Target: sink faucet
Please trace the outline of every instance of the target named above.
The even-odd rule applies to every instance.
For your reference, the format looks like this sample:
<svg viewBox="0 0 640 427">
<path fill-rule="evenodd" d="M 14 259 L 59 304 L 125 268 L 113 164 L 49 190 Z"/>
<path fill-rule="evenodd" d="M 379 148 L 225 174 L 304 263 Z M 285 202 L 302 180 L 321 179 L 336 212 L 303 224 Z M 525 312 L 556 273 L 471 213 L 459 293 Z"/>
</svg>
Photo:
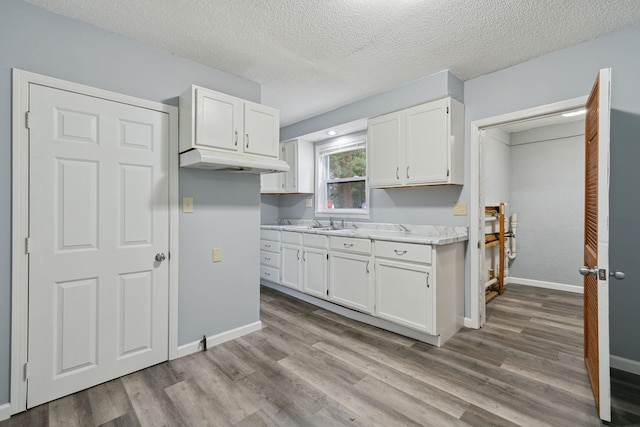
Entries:
<svg viewBox="0 0 640 427">
<path fill-rule="evenodd" d="M 318 227 L 318 228 L 322 226 L 320 222 L 318 220 L 314 219 L 313 221 L 314 227 Z"/>
<path fill-rule="evenodd" d="M 403 225 L 401 224 L 397 224 L 401 229 L 403 232 L 408 233 L 409 231 L 409 229 Z"/>
<path fill-rule="evenodd" d="M 343 219 L 342 217 L 341 222 L 341 228 L 344 229 L 345 227 L 344 217 Z"/>
<path fill-rule="evenodd" d="M 334 227 L 334 222 L 333 217 L 330 217 L 330 226 L 332 229 L 336 227 Z"/>
</svg>

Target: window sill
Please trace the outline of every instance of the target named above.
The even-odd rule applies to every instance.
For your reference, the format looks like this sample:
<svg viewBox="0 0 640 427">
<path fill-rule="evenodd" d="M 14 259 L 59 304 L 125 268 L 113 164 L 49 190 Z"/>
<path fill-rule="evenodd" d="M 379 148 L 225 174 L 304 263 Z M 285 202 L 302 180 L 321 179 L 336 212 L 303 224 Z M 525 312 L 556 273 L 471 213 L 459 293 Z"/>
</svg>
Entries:
<svg viewBox="0 0 640 427">
<path fill-rule="evenodd" d="M 366 219 L 370 219 L 370 211 L 360 211 L 338 210 L 333 211 L 316 211 L 314 214 L 316 218 L 331 218 L 329 217 L 338 218 L 351 218 Z"/>
</svg>

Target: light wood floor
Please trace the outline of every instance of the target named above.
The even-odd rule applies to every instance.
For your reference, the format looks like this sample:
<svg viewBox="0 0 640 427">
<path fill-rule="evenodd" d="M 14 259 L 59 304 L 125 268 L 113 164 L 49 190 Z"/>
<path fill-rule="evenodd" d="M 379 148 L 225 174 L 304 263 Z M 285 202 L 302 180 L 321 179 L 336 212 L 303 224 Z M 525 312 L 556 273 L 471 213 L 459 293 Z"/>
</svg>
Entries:
<svg viewBox="0 0 640 427">
<path fill-rule="evenodd" d="M 582 300 L 580 295 L 514 285 L 510 285 L 505 293 L 487 306 L 488 322 L 482 330 L 461 330 L 440 349 L 347 319 L 266 288 L 261 289 L 261 318 L 265 327 L 260 331 L 196 354 L 155 366 L 38 407 L 1 422 L 0 426 L 229 426 L 258 426 L 273 425 L 296 426 L 515 426 L 599 426 L 582 358 Z M 634 376 L 614 371 L 614 425 L 640 425 L 640 386 Z"/>
</svg>

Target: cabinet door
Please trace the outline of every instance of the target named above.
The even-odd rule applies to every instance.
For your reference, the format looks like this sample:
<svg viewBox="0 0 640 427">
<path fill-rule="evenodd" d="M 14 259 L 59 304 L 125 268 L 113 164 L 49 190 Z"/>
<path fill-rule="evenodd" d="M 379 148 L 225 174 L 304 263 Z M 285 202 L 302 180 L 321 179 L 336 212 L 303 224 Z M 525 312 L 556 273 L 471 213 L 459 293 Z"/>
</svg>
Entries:
<svg viewBox="0 0 640 427">
<path fill-rule="evenodd" d="M 330 253 L 330 262 L 329 299 L 339 304 L 368 313 L 372 313 L 372 291 L 373 285 L 371 279 L 372 275 L 370 270 L 371 260 L 369 256 L 355 255 L 337 252 Z"/>
<path fill-rule="evenodd" d="M 233 97 L 199 88 L 196 91 L 196 114 L 194 148 L 212 149 L 223 150 L 233 152 L 241 151 L 242 125 L 242 101 Z"/>
<path fill-rule="evenodd" d="M 367 148 L 368 168 L 367 173 L 370 187 L 396 185 L 400 185 L 402 176 L 400 170 L 404 168 L 400 163 L 400 143 L 402 135 L 401 124 L 401 116 L 398 112 L 370 119 L 368 122 L 368 135 Z"/>
<path fill-rule="evenodd" d="M 283 193 L 285 190 L 285 172 L 262 174 L 260 176 L 261 185 L 260 189 L 261 193 Z M 285 160 L 285 145 L 280 143 L 279 148 L 280 155 L 279 156 L 280 160 Z"/>
<path fill-rule="evenodd" d="M 280 284 L 297 290 L 301 290 L 301 260 L 302 250 L 300 246 L 286 245 L 282 244 L 281 261 L 282 262 L 281 269 L 281 279 Z"/>
<path fill-rule="evenodd" d="M 296 141 L 291 141 L 283 144 L 284 148 L 282 161 L 283 159 L 290 167 L 290 171 L 284 173 L 284 188 L 287 193 L 297 193 L 298 191 L 297 183 L 298 167 L 298 146 Z"/>
<path fill-rule="evenodd" d="M 328 269 L 327 250 L 309 248 L 305 248 L 303 256 L 303 291 L 309 294 L 320 298 L 327 299 L 327 281 Z"/>
<path fill-rule="evenodd" d="M 403 178 L 407 184 L 446 182 L 449 168 L 448 158 L 449 154 L 447 99 L 442 99 L 405 110 L 406 124 L 405 147 L 405 167 L 402 172 Z"/>
<path fill-rule="evenodd" d="M 262 105 L 250 102 L 244 102 L 244 144 L 243 151 L 246 153 L 277 158 L 279 154 L 279 111 L 275 109 Z"/>
<path fill-rule="evenodd" d="M 375 315 L 382 318 L 431 334 L 436 334 L 435 327 L 433 303 L 434 280 L 431 267 L 424 265 L 400 262 L 389 260 L 377 259 L 375 265 L 375 288 L 376 294 Z"/>
</svg>

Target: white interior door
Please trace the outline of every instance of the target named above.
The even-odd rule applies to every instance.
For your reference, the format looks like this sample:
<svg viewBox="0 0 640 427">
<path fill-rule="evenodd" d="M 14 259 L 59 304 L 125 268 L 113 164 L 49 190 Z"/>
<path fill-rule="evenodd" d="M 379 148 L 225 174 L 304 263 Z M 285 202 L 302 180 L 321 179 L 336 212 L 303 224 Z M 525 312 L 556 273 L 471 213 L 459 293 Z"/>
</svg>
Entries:
<svg viewBox="0 0 640 427">
<path fill-rule="evenodd" d="M 168 261 L 156 261 L 156 255 L 168 250 L 168 114 L 48 87 L 30 84 L 30 170 L 29 277 L 28 408 L 40 404 L 168 359 Z"/>
</svg>

